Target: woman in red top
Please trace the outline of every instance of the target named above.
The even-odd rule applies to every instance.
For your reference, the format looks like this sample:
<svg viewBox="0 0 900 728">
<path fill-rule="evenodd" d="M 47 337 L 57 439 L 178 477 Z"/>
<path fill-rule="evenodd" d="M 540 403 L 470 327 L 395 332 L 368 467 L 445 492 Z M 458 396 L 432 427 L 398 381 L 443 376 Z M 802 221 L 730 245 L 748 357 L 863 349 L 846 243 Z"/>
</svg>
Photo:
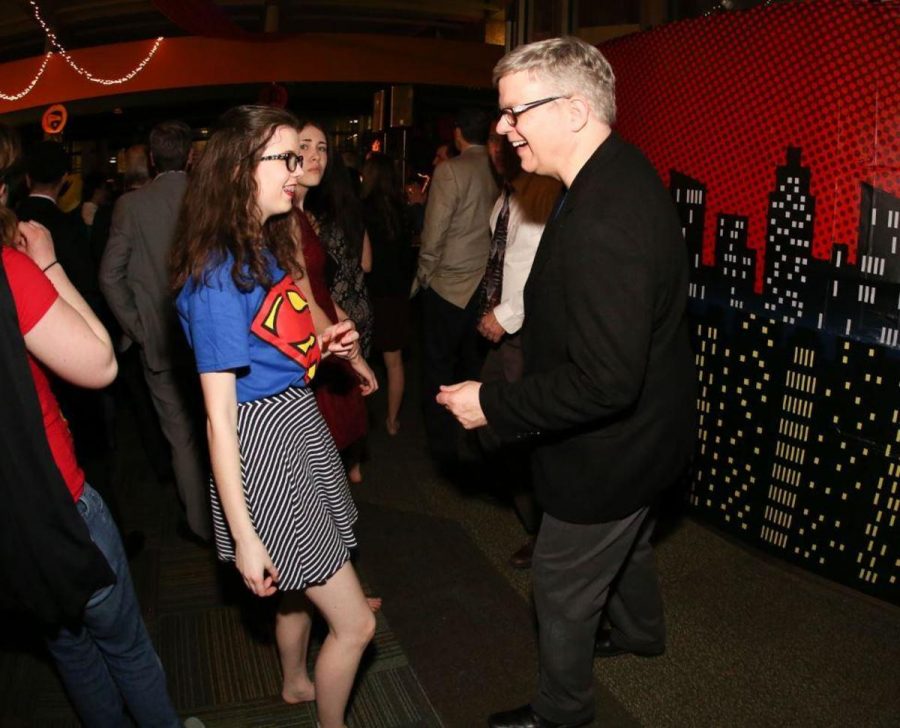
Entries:
<svg viewBox="0 0 900 728">
<path fill-rule="evenodd" d="M 27 434 L 46 438 L 56 466 L 89 535 L 107 563 L 115 582 L 91 593 L 76 623 L 68 622 L 46 640 L 67 691 L 82 722 L 89 727 L 130 726 L 125 708 L 139 725 L 175 728 L 181 725 L 167 692 L 165 676 L 143 623 L 118 531 L 101 497 L 87 483 L 75 457 L 72 438 L 49 384 L 44 369 L 80 387 L 99 388 L 108 385 L 116 375 L 117 367 L 109 335 L 58 264 L 48 230 L 35 223 L 18 223 L 6 206 L 6 185 L 0 182 L 0 239 L 2 243 L 2 272 L 8 282 L 42 416 L 44 432 Z M 46 543 L 46 549 L 68 548 L 66 544 Z M 23 488 L 37 487 L 37 483 L 22 483 Z"/>
</svg>

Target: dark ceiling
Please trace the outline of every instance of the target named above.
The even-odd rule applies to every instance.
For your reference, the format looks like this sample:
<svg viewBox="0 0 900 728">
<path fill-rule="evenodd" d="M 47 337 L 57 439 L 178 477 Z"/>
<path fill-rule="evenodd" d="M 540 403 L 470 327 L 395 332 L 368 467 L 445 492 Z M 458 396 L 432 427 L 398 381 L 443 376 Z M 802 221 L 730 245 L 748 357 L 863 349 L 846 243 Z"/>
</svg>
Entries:
<svg viewBox="0 0 900 728">
<path fill-rule="evenodd" d="M 277 32 L 282 33 L 326 32 L 383 34 L 484 41 L 486 20 L 493 18 L 502 19 L 510 0 L 179 0 L 35 0 L 41 16 L 67 50 L 124 41 L 197 34 L 199 27 L 214 28 L 220 34 Z M 0 62 L 39 55 L 44 52 L 46 38 L 29 0 L 0 0 Z"/>
<path fill-rule="evenodd" d="M 207 34 L 220 37 L 243 38 L 270 33 L 368 33 L 484 42 L 486 25 L 492 19 L 503 21 L 509 0 L 36 0 L 37 12 L 66 50 L 148 38 Z M 183 118 L 194 126 L 208 125 L 221 111 L 236 104 L 257 102 L 261 86 L 224 86 L 123 95 L 67 103 L 70 119 L 67 134 L 76 138 L 87 135 L 118 136 L 125 130 L 141 129 L 163 118 Z M 298 113 L 330 116 L 371 114 L 373 93 L 385 84 L 287 84 L 290 108 Z M 47 38 L 30 0 L 0 0 L 0 62 L 42 55 L 47 49 Z M 416 89 L 416 108 L 452 110 L 474 98 L 477 102 L 485 93 L 435 87 Z M 44 109 L 29 109 L 5 114 L 4 121 L 29 129 Z"/>
</svg>

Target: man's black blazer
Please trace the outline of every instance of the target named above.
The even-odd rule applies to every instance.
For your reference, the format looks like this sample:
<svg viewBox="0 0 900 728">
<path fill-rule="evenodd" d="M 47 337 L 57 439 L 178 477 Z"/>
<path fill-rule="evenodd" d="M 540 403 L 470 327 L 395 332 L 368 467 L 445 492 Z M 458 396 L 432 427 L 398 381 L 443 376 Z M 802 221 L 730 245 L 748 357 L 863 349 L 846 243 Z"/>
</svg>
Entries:
<svg viewBox="0 0 900 728">
<path fill-rule="evenodd" d="M 53 240 L 56 256 L 72 283 L 96 312 L 100 295 L 95 268 L 86 231 L 79 220 L 71 214 L 64 213 L 55 202 L 45 197 L 29 196 L 21 201 L 16 209 L 16 214 L 20 220 L 40 223 L 50 231 Z"/>
<path fill-rule="evenodd" d="M 535 437 L 532 459 L 536 497 L 545 511 L 556 518 L 573 523 L 596 523 L 621 518 L 650 503 L 657 493 L 676 479 L 690 458 L 695 440 L 696 376 L 685 317 L 688 283 L 688 258 L 677 215 L 668 193 L 647 159 L 614 133 L 603 142 L 575 178 L 556 215 L 546 226 L 525 290 L 523 341 L 525 377 L 518 383 L 493 382 L 482 385 L 480 401 L 489 423 L 502 437 Z"/>
</svg>

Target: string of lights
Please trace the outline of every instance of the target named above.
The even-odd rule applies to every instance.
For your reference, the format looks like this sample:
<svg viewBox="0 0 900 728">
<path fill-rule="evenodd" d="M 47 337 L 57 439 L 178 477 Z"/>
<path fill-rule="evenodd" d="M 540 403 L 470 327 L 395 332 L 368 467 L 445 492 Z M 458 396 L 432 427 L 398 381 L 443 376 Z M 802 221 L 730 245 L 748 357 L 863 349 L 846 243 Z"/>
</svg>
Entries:
<svg viewBox="0 0 900 728">
<path fill-rule="evenodd" d="M 44 56 L 43 60 L 36 74 L 29 84 L 18 93 L 9 94 L 0 92 L 0 100 L 9 101 L 16 101 L 21 99 L 32 91 L 43 74 L 51 57 L 56 53 L 62 57 L 69 66 L 81 76 L 94 83 L 107 86 L 124 84 L 131 80 L 144 69 L 156 53 L 164 38 L 158 36 L 149 52 L 140 63 L 129 72 L 119 78 L 103 78 L 96 76 L 76 62 L 61 44 L 55 34 L 42 18 L 39 8 L 35 0 L 29 0 L 35 19 L 44 31 L 51 48 Z"/>
<path fill-rule="evenodd" d="M 31 92 L 43 74 L 52 55 L 52 51 L 46 53 L 42 62 L 36 74 L 30 83 L 20 92 L 13 94 L 7 94 L 0 91 L 0 99 L 7 101 L 16 101 L 24 97 Z"/>
<path fill-rule="evenodd" d="M 134 78 L 149 62 L 155 54 L 164 37 L 158 37 L 147 56 L 130 72 L 117 79 L 108 79 L 96 77 L 74 61 L 59 41 L 52 29 L 47 25 L 41 16 L 39 8 L 35 0 L 30 0 L 35 18 L 44 31 L 51 45 L 64 59 L 73 70 L 90 81 L 102 85 L 117 85 L 125 83 Z"/>
</svg>

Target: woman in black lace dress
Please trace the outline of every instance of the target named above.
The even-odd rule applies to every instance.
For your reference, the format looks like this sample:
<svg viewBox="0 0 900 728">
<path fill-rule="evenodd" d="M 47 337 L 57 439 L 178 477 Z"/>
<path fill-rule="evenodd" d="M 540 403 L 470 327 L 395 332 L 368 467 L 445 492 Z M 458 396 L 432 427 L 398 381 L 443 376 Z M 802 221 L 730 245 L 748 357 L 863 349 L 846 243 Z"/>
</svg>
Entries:
<svg viewBox="0 0 900 728">
<path fill-rule="evenodd" d="M 362 207 L 349 172 L 338 153 L 330 156 L 320 184 L 309 189 L 304 208 L 309 214 L 328 256 L 326 275 L 332 299 L 356 324 L 362 353 L 366 358 L 370 353 L 372 337 L 372 320 L 371 307 L 364 277 L 371 269 L 371 249 L 365 229 Z"/>
<path fill-rule="evenodd" d="M 372 299 L 374 324 L 374 347 L 382 353 L 387 373 L 387 395 L 388 403 L 385 424 L 389 434 L 394 435 L 400 430 L 398 417 L 403 397 L 405 380 L 402 350 L 409 342 L 409 293 L 411 284 L 413 253 L 411 245 L 411 228 L 392 160 L 383 154 L 372 154 L 363 166 L 362 196 L 365 224 L 371 239 L 373 258 L 372 269 L 368 276 L 368 284 Z"/>
</svg>

